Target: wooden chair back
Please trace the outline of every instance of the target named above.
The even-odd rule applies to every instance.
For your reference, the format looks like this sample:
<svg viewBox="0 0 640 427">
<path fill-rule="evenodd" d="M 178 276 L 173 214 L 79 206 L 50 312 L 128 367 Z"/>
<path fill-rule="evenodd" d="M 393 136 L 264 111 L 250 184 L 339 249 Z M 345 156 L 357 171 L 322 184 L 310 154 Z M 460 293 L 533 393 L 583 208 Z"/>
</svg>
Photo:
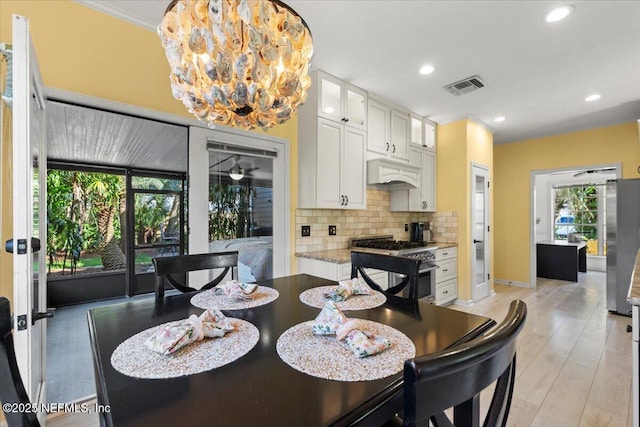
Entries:
<svg viewBox="0 0 640 427">
<path fill-rule="evenodd" d="M 197 291 L 198 289 L 193 288 L 178 280 L 177 275 L 183 276 L 187 272 L 203 270 L 225 269 L 211 281 L 202 286 L 199 290 L 211 289 L 221 282 L 230 270 L 232 279 L 235 278 L 234 270 L 237 270 L 238 264 L 238 251 L 233 251 L 229 252 L 223 252 L 175 256 L 169 257 L 158 257 L 152 259 L 155 269 L 155 283 L 156 299 L 161 299 L 164 297 L 165 281 L 175 288 L 183 292 L 188 292 Z"/>
<path fill-rule="evenodd" d="M 526 305 L 523 301 L 515 300 L 511 304 L 505 319 L 497 326 L 478 338 L 438 353 L 407 360 L 404 366 L 404 393 L 403 426 L 425 425 L 429 420 L 435 427 L 450 426 L 463 427 L 480 426 L 480 392 L 496 381 L 494 393 L 483 424 L 485 427 L 506 426 L 514 387 L 516 366 L 516 338 L 524 326 L 527 312 Z M 443 411 L 453 406 L 453 424 Z"/>
<path fill-rule="evenodd" d="M 12 330 L 12 318 L 8 299 L 4 297 L 0 297 L 0 402 L 4 404 L 29 405 L 30 401 L 19 372 L 15 352 Z M 36 414 L 32 411 L 19 411 L 5 412 L 4 414 L 9 427 L 35 427 L 40 426 Z"/>
<path fill-rule="evenodd" d="M 398 294 L 409 286 L 408 299 L 418 300 L 418 282 L 421 260 L 404 257 L 363 252 L 351 251 L 351 277 L 354 278 L 360 275 L 370 287 L 378 291 L 394 295 Z M 388 289 L 384 289 L 369 276 L 365 270 L 367 268 L 380 270 L 405 275 L 404 279 L 398 284 Z"/>
</svg>

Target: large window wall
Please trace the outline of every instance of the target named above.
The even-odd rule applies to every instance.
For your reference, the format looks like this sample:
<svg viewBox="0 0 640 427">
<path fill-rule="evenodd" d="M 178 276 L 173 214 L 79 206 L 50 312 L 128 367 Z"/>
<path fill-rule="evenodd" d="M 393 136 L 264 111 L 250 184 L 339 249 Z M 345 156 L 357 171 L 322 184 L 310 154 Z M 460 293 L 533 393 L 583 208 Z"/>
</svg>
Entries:
<svg viewBox="0 0 640 427">
<path fill-rule="evenodd" d="M 587 254 L 592 255 L 606 255 L 606 201 L 604 184 L 587 184 L 581 185 L 553 186 L 553 198 L 554 240 L 584 241 L 587 245 Z"/>
</svg>

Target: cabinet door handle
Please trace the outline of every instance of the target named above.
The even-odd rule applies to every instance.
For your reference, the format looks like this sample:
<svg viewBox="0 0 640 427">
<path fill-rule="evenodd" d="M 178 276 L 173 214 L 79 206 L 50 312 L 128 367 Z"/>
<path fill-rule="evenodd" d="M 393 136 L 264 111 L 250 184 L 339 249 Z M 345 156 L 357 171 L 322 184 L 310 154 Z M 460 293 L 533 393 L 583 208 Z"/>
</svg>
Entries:
<svg viewBox="0 0 640 427">
<path fill-rule="evenodd" d="M 348 205 L 349 201 L 348 196 L 345 196 L 346 201 L 345 204 L 346 205 Z"/>
<path fill-rule="evenodd" d="M 393 147 L 392 153 L 395 153 L 396 149 L 395 143 L 392 147 Z"/>
<path fill-rule="evenodd" d="M 343 195 L 340 196 L 341 200 L 341 206 L 344 206 L 345 202 L 344 204 L 344 200 L 345 200 Z"/>
<path fill-rule="evenodd" d="M 446 291 L 443 291 L 443 294 L 448 294 L 448 290 L 444 290 Z"/>
<path fill-rule="evenodd" d="M 449 270 L 447 269 L 443 269 L 443 272 L 447 272 Z"/>
<path fill-rule="evenodd" d="M 385 151 L 389 151 L 390 146 L 389 143 L 386 143 L 386 146 Z"/>
<path fill-rule="evenodd" d="M 349 119 L 348 118 L 344 118 L 345 123 L 346 122 L 349 122 Z"/>
</svg>

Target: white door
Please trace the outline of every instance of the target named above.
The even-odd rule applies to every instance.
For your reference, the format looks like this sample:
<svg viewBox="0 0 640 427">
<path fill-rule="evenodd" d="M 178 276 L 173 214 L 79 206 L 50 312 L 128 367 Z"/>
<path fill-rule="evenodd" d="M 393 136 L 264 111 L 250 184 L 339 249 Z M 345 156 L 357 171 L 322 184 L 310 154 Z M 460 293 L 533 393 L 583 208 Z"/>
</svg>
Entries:
<svg viewBox="0 0 640 427">
<path fill-rule="evenodd" d="M 340 160 L 341 165 L 340 170 L 340 180 L 342 183 L 342 193 L 346 198 L 346 209 L 366 209 L 366 161 L 365 157 L 366 149 L 366 135 L 365 131 L 344 126 L 344 132 L 343 151 Z M 330 173 L 330 169 L 322 169 L 328 173 Z M 334 158 L 332 163 L 336 163 Z"/>
<path fill-rule="evenodd" d="M 13 224 L 14 294 L 13 305 L 14 317 L 14 338 L 19 369 L 31 401 L 40 403 L 45 401 L 46 320 L 36 321 L 39 313 L 46 312 L 46 160 L 44 96 L 43 87 L 29 33 L 29 21 L 25 17 L 13 15 L 13 66 Z M 35 246 L 39 239 L 43 249 L 38 252 Z"/>
<path fill-rule="evenodd" d="M 475 302 L 488 296 L 490 291 L 489 284 L 490 280 L 489 261 L 489 240 L 490 236 L 489 223 L 489 173 L 486 168 L 478 165 L 472 165 L 471 184 L 471 224 L 472 228 L 471 232 L 472 242 L 471 249 L 472 253 L 471 260 L 472 284 L 472 299 Z"/>
</svg>

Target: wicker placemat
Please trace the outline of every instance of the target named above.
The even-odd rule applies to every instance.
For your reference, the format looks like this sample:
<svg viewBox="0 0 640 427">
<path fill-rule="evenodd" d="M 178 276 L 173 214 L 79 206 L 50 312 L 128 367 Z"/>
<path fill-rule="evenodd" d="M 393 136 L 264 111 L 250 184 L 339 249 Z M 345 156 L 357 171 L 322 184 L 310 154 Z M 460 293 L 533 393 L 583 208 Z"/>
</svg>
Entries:
<svg viewBox="0 0 640 427">
<path fill-rule="evenodd" d="M 220 338 L 205 338 L 201 341 L 197 341 L 186 346 L 169 355 L 163 355 L 148 349 L 144 342 L 149 337 L 166 324 L 160 325 L 143 331 L 127 339 L 116 348 L 111 357 L 111 364 L 118 371 L 126 375 L 137 378 L 152 379 L 171 378 L 195 374 L 223 366 L 236 360 L 248 353 L 257 344 L 260 335 L 258 329 L 252 324 L 241 319 L 229 318 L 235 329 Z"/>
<path fill-rule="evenodd" d="M 388 298 L 382 293 L 374 290 L 371 295 L 353 295 L 344 301 L 336 302 L 336 306 L 342 310 L 363 310 L 377 307 L 384 304 Z M 299 295 L 299 299 L 304 303 L 310 306 L 318 308 L 323 308 L 325 303 L 330 299 L 324 296 L 324 293 L 336 288 L 336 286 L 322 286 L 309 289 L 303 292 Z"/>
<path fill-rule="evenodd" d="M 412 341 L 400 331 L 380 323 L 366 320 L 362 320 L 365 326 L 364 330 L 388 338 L 391 343 L 391 347 L 382 352 L 372 356 L 360 358 L 351 350 L 346 342 L 337 340 L 335 336 L 320 336 L 311 334 L 313 321 L 307 321 L 292 327 L 283 333 L 279 338 L 276 345 L 276 350 L 283 361 L 293 368 L 309 375 L 325 379 L 350 382 L 375 380 L 390 376 L 403 370 L 404 361 L 415 356 L 415 347 Z"/>
<path fill-rule="evenodd" d="M 216 308 L 222 310 L 238 310 L 256 307 L 267 304 L 275 300 L 279 297 L 279 292 L 275 289 L 268 287 L 258 286 L 257 290 L 252 295 L 253 299 L 247 300 L 240 300 L 224 295 L 216 295 L 213 289 L 198 293 L 191 298 L 190 303 L 198 308 L 209 309 Z"/>
</svg>

